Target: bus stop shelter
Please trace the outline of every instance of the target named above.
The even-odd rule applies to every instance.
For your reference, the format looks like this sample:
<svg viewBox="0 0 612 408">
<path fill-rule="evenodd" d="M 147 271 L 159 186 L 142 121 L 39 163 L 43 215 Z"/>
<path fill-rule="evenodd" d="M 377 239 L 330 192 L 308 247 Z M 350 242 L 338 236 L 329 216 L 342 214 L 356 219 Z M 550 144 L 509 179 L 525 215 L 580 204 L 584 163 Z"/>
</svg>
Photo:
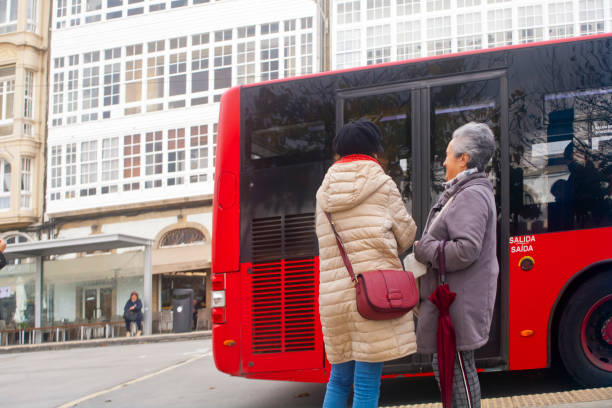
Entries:
<svg viewBox="0 0 612 408">
<path fill-rule="evenodd" d="M 35 268 L 34 281 L 34 288 L 35 294 L 34 299 L 34 324 L 36 328 L 41 327 L 42 321 L 43 281 L 45 272 L 44 267 L 45 263 L 44 259 L 51 256 L 87 253 L 91 254 L 97 251 L 109 251 L 124 248 L 133 248 L 140 247 L 144 249 L 143 288 L 143 295 L 141 299 L 143 303 L 143 311 L 144 335 L 151 335 L 152 329 L 152 240 L 121 234 L 97 234 L 84 237 L 20 243 L 7 246 L 4 254 L 8 261 L 18 259 L 29 258 L 34 259 Z M 82 271 L 85 275 L 88 271 Z"/>
</svg>

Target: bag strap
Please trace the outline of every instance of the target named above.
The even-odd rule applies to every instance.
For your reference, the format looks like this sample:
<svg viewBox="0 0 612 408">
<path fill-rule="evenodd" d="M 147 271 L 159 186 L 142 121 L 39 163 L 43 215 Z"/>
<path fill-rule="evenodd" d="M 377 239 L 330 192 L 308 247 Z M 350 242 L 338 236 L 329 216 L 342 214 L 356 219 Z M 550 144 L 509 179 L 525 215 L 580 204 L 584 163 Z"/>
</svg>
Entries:
<svg viewBox="0 0 612 408">
<path fill-rule="evenodd" d="M 445 251 L 446 240 L 442 240 L 439 242 L 438 249 L 438 267 L 440 278 L 440 282 L 443 284 L 447 283 L 446 282 L 446 270 Z"/>
<path fill-rule="evenodd" d="M 342 241 L 338 233 L 332 220 L 331 215 L 326 211 L 325 214 L 330 223 L 332 229 L 335 236 L 337 245 L 344 263 L 352 281 L 357 284 L 357 280 L 353 270 L 352 265 L 343 245 Z"/>
</svg>

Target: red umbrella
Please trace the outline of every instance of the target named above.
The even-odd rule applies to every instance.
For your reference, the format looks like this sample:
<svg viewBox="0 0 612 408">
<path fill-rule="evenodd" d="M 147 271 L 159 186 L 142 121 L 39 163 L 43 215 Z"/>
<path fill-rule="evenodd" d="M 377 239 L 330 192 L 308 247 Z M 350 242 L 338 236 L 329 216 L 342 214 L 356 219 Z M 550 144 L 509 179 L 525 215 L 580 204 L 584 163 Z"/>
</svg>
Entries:
<svg viewBox="0 0 612 408">
<path fill-rule="evenodd" d="M 449 313 L 449 309 L 456 297 L 456 293 L 450 291 L 449 285 L 446 282 L 446 269 L 444 251 L 446 241 L 440 241 L 438 249 L 438 258 L 440 277 L 441 283 L 428 298 L 438 309 L 437 347 L 438 359 L 439 379 L 443 408 L 450 408 L 452 404 L 453 378 L 456 350 L 456 337 L 454 328 Z"/>
</svg>

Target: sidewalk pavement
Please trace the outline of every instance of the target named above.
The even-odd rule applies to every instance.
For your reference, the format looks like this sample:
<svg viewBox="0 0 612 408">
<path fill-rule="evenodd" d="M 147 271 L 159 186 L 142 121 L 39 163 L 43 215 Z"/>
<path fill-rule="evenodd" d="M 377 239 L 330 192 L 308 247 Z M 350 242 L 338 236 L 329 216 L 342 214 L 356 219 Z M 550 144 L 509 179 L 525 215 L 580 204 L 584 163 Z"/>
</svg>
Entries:
<svg viewBox="0 0 612 408">
<path fill-rule="evenodd" d="M 178 333 L 160 334 L 147 336 L 129 337 L 120 337 L 77 341 L 55 342 L 48 342 L 37 344 L 17 345 L 0 347 L 0 354 L 41 351 L 69 349 L 72 348 L 101 347 L 118 345 L 151 343 L 206 339 L 211 337 L 212 331 L 209 330 L 205 331 L 196 331 L 184 333 Z"/>
<path fill-rule="evenodd" d="M 552 405 L 543 408 L 608 408 L 612 407 L 612 399 L 608 399 L 610 400 L 596 401 L 577 403 L 572 403 L 560 405 Z"/>
<path fill-rule="evenodd" d="M 529 394 L 495 398 L 483 398 L 481 401 L 482 408 L 586 408 L 612 408 L 612 387 L 605 387 L 601 388 L 581 389 L 551 393 Z M 427 403 L 407 405 L 399 405 L 386 408 L 442 408 L 442 404 L 438 402 L 434 403 Z"/>
</svg>

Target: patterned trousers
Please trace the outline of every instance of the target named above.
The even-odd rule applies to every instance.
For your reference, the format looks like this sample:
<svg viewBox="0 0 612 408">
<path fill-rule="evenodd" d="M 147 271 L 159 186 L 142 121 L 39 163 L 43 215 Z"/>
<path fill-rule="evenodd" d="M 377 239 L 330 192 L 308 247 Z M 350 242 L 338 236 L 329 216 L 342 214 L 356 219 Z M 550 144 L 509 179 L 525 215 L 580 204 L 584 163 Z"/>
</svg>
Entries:
<svg viewBox="0 0 612 408">
<path fill-rule="evenodd" d="M 456 353 L 453 382 L 453 408 L 481 408 L 481 391 L 475 364 L 474 351 L 464 351 Z M 436 379 L 439 386 L 438 357 L 437 353 L 434 353 L 432 363 Z"/>
</svg>

